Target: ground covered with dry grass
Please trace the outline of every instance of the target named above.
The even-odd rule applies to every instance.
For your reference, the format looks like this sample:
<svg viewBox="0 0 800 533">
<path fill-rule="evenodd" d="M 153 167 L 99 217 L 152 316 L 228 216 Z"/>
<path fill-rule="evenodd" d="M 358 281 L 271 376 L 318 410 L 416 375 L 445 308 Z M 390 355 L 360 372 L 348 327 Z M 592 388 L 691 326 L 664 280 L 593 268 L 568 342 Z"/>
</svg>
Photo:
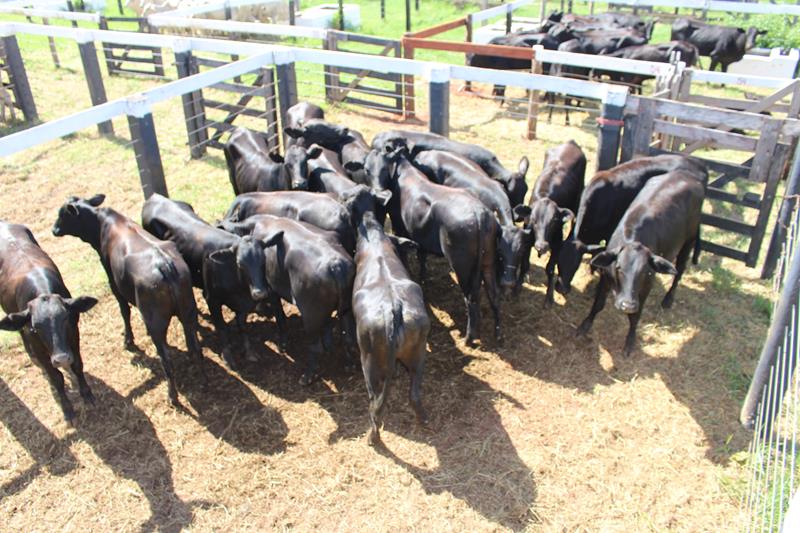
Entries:
<svg viewBox="0 0 800 533">
<path fill-rule="evenodd" d="M 595 280 L 583 269 L 567 302 L 561 296 L 552 310 L 543 310 L 543 259 L 533 257 L 533 278 L 518 298 L 503 301 L 504 342 L 492 341 L 487 319 L 479 348 L 466 348 L 461 337 L 466 322 L 462 300 L 443 261 L 434 261 L 425 291 L 433 321 L 422 397 L 431 418 L 428 428 L 417 427 L 406 399 L 407 377 L 402 373 L 390 397 L 383 449 L 369 449 L 364 438 L 368 425 L 363 376 L 343 372 L 338 350 L 323 361 L 322 380 L 305 389 L 296 383 L 305 360 L 303 336 L 297 315 L 290 318 L 290 345 L 284 354 L 278 349 L 273 321 L 251 318 L 249 332 L 257 341 L 259 361 L 234 374 L 223 366 L 218 338 L 201 303 L 201 332 L 210 380 L 209 391 L 202 391 L 177 327 L 170 332 L 179 389 L 187 412 L 171 409 L 156 353 L 134 312 L 134 328 L 140 352 L 123 351 L 121 318 L 94 251 L 73 237 L 54 239 L 49 230 L 65 197 L 106 192 L 107 204 L 138 220 L 142 197 L 125 121 L 115 120 L 118 138 L 102 139 L 91 129 L 0 161 L 0 219 L 27 224 L 59 265 L 72 293 L 98 296 L 100 304 L 81 319 L 82 351 L 90 385 L 98 399 L 95 409 L 81 405 L 76 392 L 77 428 L 67 428 L 42 374 L 29 360 L 17 335 L 0 335 L 0 516 L 8 531 L 350 530 L 491 531 L 723 531 L 733 529 L 747 473 L 740 462 L 749 437 L 737 424 L 737 413 L 770 318 L 769 290 L 756 271 L 707 254 L 685 276 L 671 312 L 657 306 L 668 279 L 661 279 L 646 307 L 640 328 L 640 347 L 629 360 L 620 356 L 627 320 L 610 306 L 599 316 L 589 339 L 575 338 L 575 327 L 589 309 Z M 452 136 L 491 147 L 510 166 L 524 153 L 531 158 L 530 182 L 535 178 L 546 148 L 574 137 L 586 150 L 593 169 L 596 143 L 590 117 L 576 113 L 575 127 L 564 127 L 561 116 L 541 123 L 538 141 L 524 141 L 524 121 L 505 117 L 494 103 L 459 94 L 454 85 L 451 97 Z M 212 151 L 204 160 L 189 160 L 179 100 L 156 107 L 155 120 L 171 196 L 192 203 L 203 218 L 218 219 L 232 198 L 221 153 Z M 84 107 L 85 88 L 76 57 L 67 57 L 56 86 L 46 57 L 34 56 L 28 73 L 43 117 L 50 118 Z M 401 124 L 384 114 L 329 108 L 328 117 L 371 134 Z M 153 84 L 119 78 L 106 79 L 111 95 Z M 425 115 L 405 126 L 424 128 Z"/>
</svg>

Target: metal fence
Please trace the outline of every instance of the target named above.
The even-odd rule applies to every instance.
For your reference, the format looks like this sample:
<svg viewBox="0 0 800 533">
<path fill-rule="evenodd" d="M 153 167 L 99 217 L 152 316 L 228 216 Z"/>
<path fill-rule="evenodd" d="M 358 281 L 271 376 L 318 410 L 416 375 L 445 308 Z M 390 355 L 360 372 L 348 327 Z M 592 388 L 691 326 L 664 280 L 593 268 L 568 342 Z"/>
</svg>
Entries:
<svg viewBox="0 0 800 533">
<path fill-rule="evenodd" d="M 798 475 L 798 425 L 800 421 L 800 381 L 795 374 L 800 348 L 798 341 L 798 319 L 800 315 L 800 249 L 796 242 L 800 234 L 800 198 L 785 198 L 786 203 L 794 207 L 792 217 L 785 217 L 789 223 L 785 230 L 782 252 L 774 280 L 774 292 L 779 296 L 774 306 L 770 330 L 742 412 L 742 424 L 754 430 L 747 464 L 749 480 L 742 502 L 743 513 L 742 530 L 747 532 L 776 531 L 799 531 L 800 523 L 796 517 L 800 509 L 800 501 L 791 502 L 800 481 Z"/>
</svg>

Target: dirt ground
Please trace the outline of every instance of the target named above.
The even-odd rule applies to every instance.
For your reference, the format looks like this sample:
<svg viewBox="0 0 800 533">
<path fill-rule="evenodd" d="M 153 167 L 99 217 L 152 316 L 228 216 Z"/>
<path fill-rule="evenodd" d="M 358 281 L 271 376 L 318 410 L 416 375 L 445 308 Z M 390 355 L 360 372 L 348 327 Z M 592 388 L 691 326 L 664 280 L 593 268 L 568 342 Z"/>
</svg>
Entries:
<svg viewBox="0 0 800 533">
<path fill-rule="evenodd" d="M 211 387 L 203 392 L 174 323 L 170 335 L 179 389 L 186 413 L 170 408 L 159 362 L 137 314 L 133 315 L 139 353 L 123 350 L 121 318 L 94 251 L 73 237 L 54 238 L 49 230 L 65 197 L 106 192 L 107 204 L 138 220 L 142 197 L 124 120 L 115 120 L 118 139 L 101 139 L 91 129 L 0 161 L 0 219 L 27 224 L 58 264 L 72 293 L 99 297 L 100 304 L 81 319 L 82 355 L 98 406 L 89 408 L 72 392 L 78 416 L 75 430 L 67 427 L 40 371 L 28 360 L 17 335 L 0 335 L 0 516 L 8 531 L 402 530 L 435 531 L 724 531 L 734 529 L 747 473 L 740 461 L 750 436 L 737 425 L 737 413 L 769 321 L 769 285 L 758 280 L 758 272 L 707 254 L 685 276 L 670 312 L 658 306 L 668 279 L 662 279 L 647 304 L 639 330 L 640 346 L 629 360 L 620 355 L 628 320 L 610 306 L 599 316 L 589 339 L 575 338 L 575 327 L 589 310 L 595 282 L 586 268 L 579 272 L 572 295 L 544 311 L 543 258 L 532 257 L 533 280 L 517 299 L 503 301 L 504 342 L 494 342 L 486 319 L 480 348 L 466 348 L 461 337 L 465 324 L 464 304 L 442 260 L 432 261 L 430 280 L 424 287 L 433 320 L 422 398 L 431 418 L 428 428 L 417 427 L 406 399 L 408 377 L 402 372 L 390 397 L 382 450 L 366 446 L 367 400 L 362 375 L 344 373 L 338 349 L 323 362 L 322 380 L 305 389 L 296 383 L 305 360 L 303 333 L 296 315 L 291 320 L 288 352 L 278 350 L 274 322 L 252 318 L 249 331 L 259 346 L 257 363 L 246 363 L 238 374 L 224 368 L 219 342 L 207 315 L 201 316 L 201 335 Z M 457 93 L 453 86 L 451 113 L 453 137 L 487 145 L 511 167 L 523 153 L 531 157 L 530 183 L 539 172 L 545 148 L 574 137 L 584 146 L 594 169 L 595 134 L 588 117 L 578 115 L 574 122 L 585 128 L 565 128 L 560 116 L 541 124 L 539 141 L 523 140 L 524 122 L 501 117 L 495 104 Z M 220 218 L 232 198 L 221 152 L 196 161 L 189 160 L 179 100 L 156 107 L 155 119 L 171 196 L 191 202 L 209 221 Z M 78 108 L 70 99 L 84 90 L 80 73 L 61 72 L 60 93 L 52 93 L 45 68 L 29 72 L 39 107 L 57 115 Z M 371 135 L 396 124 L 384 114 L 328 109 L 328 117 Z M 123 94 L 131 80 L 111 79 L 109 93 Z"/>
</svg>

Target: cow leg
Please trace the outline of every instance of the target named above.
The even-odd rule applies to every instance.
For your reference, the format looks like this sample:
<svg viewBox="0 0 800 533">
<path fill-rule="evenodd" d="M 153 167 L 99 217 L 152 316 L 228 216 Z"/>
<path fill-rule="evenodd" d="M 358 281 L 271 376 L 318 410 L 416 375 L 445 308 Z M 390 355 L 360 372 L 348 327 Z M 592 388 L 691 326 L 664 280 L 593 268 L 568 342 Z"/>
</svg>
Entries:
<svg viewBox="0 0 800 533">
<path fill-rule="evenodd" d="M 392 375 L 394 369 L 387 369 L 390 371 L 385 373 L 376 360 L 375 354 L 369 353 L 365 355 L 362 353 L 362 366 L 368 394 L 369 402 L 370 430 L 367 437 L 368 443 L 372 446 L 378 445 L 381 442 L 379 430 L 382 425 L 382 418 L 386 399 Z"/>
<path fill-rule="evenodd" d="M 243 347 L 246 360 L 252 362 L 257 362 L 258 358 L 252 353 L 252 344 L 250 338 L 246 331 L 248 313 L 244 312 L 235 313 L 235 318 L 239 337 L 242 339 Z"/>
<path fill-rule="evenodd" d="M 427 275 L 427 269 L 426 265 L 427 253 L 421 248 L 417 248 L 417 257 L 419 265 L 419 278 L 420 284 L 423 284 Z"/>
<path fill-rule="evenodd" d="M 124 346 L 126 350 L 131 351 L 136 350 L 136 347 L 130 321 L 130 308 L 129 304 L 117 287 L 114 281 L 113 275 L 109 267 L 104 262 L 100 262 L 106 272 L 111 291 L 118 303 L 124 326 Z"/>
<path fill-rule="evenodd" d="M 494 332 L 495 340 L 500 341 L 502 337 L 501 333 L 500 318 L 500 298 L 494 269 L 484 267 L 482 274 L 484 289 L 487 295 L 494 319 Z M 476 305 L 480 305 L 479 296 L 476 299 Z"/>
<path fill-rule="evenodd" d="M 278 331 L 278 343 L 280 348 L 284 353 L 287 349 L 288 345 L 288 339 L 286 329 L 287 329 L 286 325 L 287 319 L 283 309 L 281 298 L 276 294 L 274 292 L 270 298 L 270 305 L 272 308 L 275 318 Z"/>
<path fill-rule="evenodd" d="M 663 309 L 670 309 L 672 306 L 674 298 L 674 293 L 682 277 L 687 265 L 689 257 L 695 245 L 695 240 L 693 239 L 686 242 L 679 252 L 676 261 L 676 267 L 677 273 L 674 278 L 670 288 L 663 299 L 661 305 Z"/>
<path fill-rule="evenodd" d="M 181 316 L 178 317 L 181 323 L 188 351 L 194 357 L 196 366 L 200 372 L 203 387 L 208 386 L 208 380 L 205 368 L 205 362 L 200 344 L 198 338 L 198 313 L 192 296 L 191 302 L 184 302 L 185 308 L 181 310 Z"/>
<path fill-rule="evenodd" d="M 356 369 L 356 359 L 355 355 L 358 351 L 356 339 L 356 327 L 354 315 L 352 310 L 347 310 L 340 319 L 344 337 L 345 351 L 346 360 L 345 365 L 345 370 L 348 372 L 354 372 Z"/>
<path fill-rule="evenodd" d="M 178 399 L 177 389 L 174 378 L 173 369 L 167 351 L 166 335 L 169 323 L 169 317 L 153 316 L 143 316 L 147 331 L 155 346 L 163 368 L 168 384 L 168 396 L 173 406 L 180 407 L 180 403 Z"/>
<path fill-rule="evenodd" d="M 547 92 L 544 99 L 547 103 L 548 107 L 548 124 L 552 123 L 552 118 L 555 102 L 555 93 L 551 92 Z"/>
<path fill-rule="evenodd" d="M 610 284 L 604 275 L 601 275 L 596 291 L 595 299 L 589 314 L 579 326 L 577 332 L 580 335 L 586 335 L 590 330 L 597 314 L 604 308 L 610 288 Z"/>
<path fill-rule="evenodd" d="M 563 101 L 564 99 L 565 113 L 565 125 L 568 126 L 570 125 L 569 110 L 569 106 L 571 103 L 571 98 L 570 98 L 565 95 Z"/>
<path fill-rule="evenodd" d="M 627 358 L 632 352 L 635 346 L 636 340 L 636 331 L 641 315 L 643 304 L 644 306 L 644 301 L 642 301 L 638 312 L 628 315 L 629 323 L 629 329 L 627 334 L 623 351 L 623 356 Z"/>
<path fill-rule="evenodd" d="M 555 268 L 557 263 L 558 255 L 555 249 L 551 249 L 550 255 L 545 270 L 547 278 L 547 286 L 544 307 L 547 308 L 551 307 L 554 303 L 555 273 Z"/>
<path fill-rule="evenodd" d="M 238 365 L 231 351 L 230 342 L 230 338 L 228 332 L 227 325 L 222 314 L 222 306 L 217 302 L 211 299 L 207 299 L 207 302 L 211 318 L 216 332 L 220 335 L 222 343 L 222 357 L 229 369 L 236 370 Z"/>
<path fill-rule="evenodd" d="M 83 367 L 82 359 L 78 355 L 75 359 L 71 366 L 72 371 L 76 377 L 81 397 L 88 404 L 95 405 L 95 398 L 86 380 Z"/>
<path fill-rule="evenodd" d="M 58 402 L 62 410 L 65 420 L 70 426 L 74 426 L 75 412 L 73 406 L 66 393 L 64 376 L 60 371 L 49 364 L 42 365 L 42 367 L 49 380 L 55 398 Z"/>
<path fill-rule="evenodd" d="M 416 416 L 417 422 L 422 425 L 427 425 L 427 416 L 421 402 L 421 391 L 422 379 L 425 363 L 425 346 L 422 342 L 416 357 L 415 364 L 410 365 L 408 369 L 410 377 L 409 400 Z"/>
</svg>

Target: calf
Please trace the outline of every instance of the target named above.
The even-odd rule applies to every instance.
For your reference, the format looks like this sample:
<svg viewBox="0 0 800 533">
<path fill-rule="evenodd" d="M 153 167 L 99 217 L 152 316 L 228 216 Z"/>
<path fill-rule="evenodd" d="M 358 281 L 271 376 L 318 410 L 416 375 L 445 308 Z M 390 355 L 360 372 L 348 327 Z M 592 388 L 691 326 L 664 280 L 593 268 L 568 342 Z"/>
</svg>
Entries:
<svg viewBox="0 0 800 533">
<path fill-rule="evenodd" d="M 424 280 L 426 253 L 445 256 L 456 275 L 457 282 L 464 296 L 467 309 L 466 342 L 471 344 L 480 333 L 480 290 L 482 281 L 495 318 L 495 337 L 500 338 L 499 301 L 495 273 L 495 250 L 498 225 L 491 211 L 472 195 L 464 191 L 432 183 L 408 161 L 405 149 L 400 148 L 388 154 L 383 151 L 373 153 L 380 154 L 384 165 L 391 168 L 392 184 L 392 197 L 389 204 L 389 211 L 395 235 L 412 239 L 419 245 L 418 256 L 420 260 L 420 279 Z"/>
<path fill-rule="evenodd" d="M 252 235 L 251 245 L 247 252 L 263 263 L 266 279 L 270 289 L 270 301 L 275 311 L 279 329 L 284 336 L 286 319 L 283 313 L 280 298 L 295 304 L 299 309 L 305 332 L 309 341 L 308 365 L 300 380 L 301 384 L 308 385 L 316 378 L 318 370 L 318 358 L 324 349 L 330 350 L 330 327 L 331 315 L 335 311 L 344 328 L 349 361 L 353 334 L 351 303 L 355 265 L 351 257 L 329 234 L 309 224 L 271 215 L 257 215 L 249 218 L 241 223 L 228 223 L 226 228 L 240 235 Z"/>
<path fill-rule="evenodd" d="M 0 221 L 0 305 L 8 315 L 0 320 L 0 329 L 20 332 L 26 350 L 32 361 L 40 367 L 47 377 L 67 423 L 72 425 L 75 417 L 75 411 L 66 393 L 64 379 L 61 370 L 70 371 L 76 376 L 81 397 L 89 404 L 94 404 L 95 400 L 84 374 L 79 341 L 79 314 L 89 311 L 97 302 L 95 298 L 84 296 L 72 298 L 54 262 L 40 247 L 30 231 L 24 226 Z"/>
<path fill-rule="evenodd" d="M 319 119 L 312 119 L 299 126 L 295 127 L 291 126 L 284 128 L 284 132 L 290 137 L 297 139 L 302 139 L 305 144 L 309 146 L 315 144 L 333 151 L 337 153 L 341 153 L 345 147 L 349 144 L 357 141 L 356 135 L 352 134 L 349 128 L 338 124 Z"/>
<path fill-rule="evenodd" d="M 324 230 L 335 233 L 341 245 L 348 251 L 353 253 L 355 246 L 355 237 L 348 211 L 336 198 L 334 194 L 324 194 L 296 191 L 279 191 L 267 193 L 250 193 L 237 196 L 225 216 L 225 220 L 232 222 L 241 222 L 252 216 L 260 214 L 266 214 L 288 218 L 310 224 Z"/>
<path fill-rule="evenodd" d="M 480 166 L 491 178 L 498 181 L 503 185 L 511 205 L 515 206 L 524 203 L 524 198 L 527 192 L 527 186 L 525 178 L 529 165 L 528 157 L 523 156 L 520 161 L 517 172 L 512 172 L 506 169 L 492 152 L 478 145 L 453 141 L 438 134 L 397 130 L 391 130 L 377 135 L 373 140 L 372 147 L 381 150 L 386 150 L 387 145 L 394 149 L 404 144 L 413 155 L 423 151 L 434 150 L 447 151 L 461 155 L 471 160 Z"/>
<path fill-rule="evenodd" d="M 366 185 L 366 172 L 364 168 L 366 157 L 370 151 L 370 147 L 360 132 L 350 129 L 349 134 L 354 140 L 341 146 L 341 156 L 340 161 L 345 168 L 348 175 L 354 182 Z"/>
<path fill-rule="evenodd" d="M 547 288 L 545 300 L 545 307 L 554 304 L 555 268 L 563 243 L 563 226 L 574 219 L 583 190 L 586 164 L 586 158 L 580 147 L 573 140 L 564 144 L 548 149 L 545 156 L 544 167 L 535 184 L 529 203 L 529 211 L 525 226 L 534 234 L 534 247 L 540 257 L 549 251 L 550 255 L 545 270 L 547 277 Z M 528 266 L 527 261 L 523 266 L 525 275 Z"/>
<path fill-rule="evenodd" d="M 222 313 L 222 305 L 234 311 L 237 325 L 241 334 L 248 315 L 256 310 L 257 302 L 265 300 L 268 294 L 263 274 L 263 266 L 254 262 L 244 252 L 246 246 L 240 246 L 241 238 L 209 224 L 196 215 L 189 204 L 174 201 L 155 193 L 144 204 L 142 211 L 143 227 L 157 237 L 174 243 L 189 267 L 194 285 L 202 289 L 216 330 L 222 336 L 223 346 L 222 355 L 229 367 L 233 368 L 237 366 L 230 349 L 231 342 Z M 245 354 L 251 355 L 249 336 L 242 335 Z"/>
<path fill-rule="evenodd" d="M 290 179 L 282 157 L 275 152 L 269 150 L 267 143 L 263 136 L 248 129 L 236 127 L 231 134 L 223 149 L 229 173 L 229 178 L 235 194 L 256 191 L 287 190 L 291 187 Z"/>
<path fill-rule="evenodd" d="M 287 111 L 287 126 L 295 128 L 299 127 L 309 120 L 314 119 L 324 119 L 324 111 L 318 106 L 308 102 L 300 102 L 290 107 Z M 285 143 L 287 148 L 296 144 L 300 146 L 305 146 L 303 139 L 296 139 L 288 136 Z"/>
<path fill-rule="evenodd" d="M 648 180 L 653 177 L 675 170 L 684 170 L 695 176 L 702 183 L 707 182 L 707 170 L 701 163 L 680 155 L 663 155 L 651 157 L 646 157 L 626 162 L 608 170 L 599 172 L 590 180 L 582 194 L 573 230 L 564 244 L 558 257 L 558 276 L 556 289 L 563 294 L 568 294 L 572 280 L 584 254 L 597 252 L 600 241 L 608 240 L 630 204 Z"/>
<path fill-rule="evenodd" d="M 525 206 L 516 206 L 513 213 L 507 197 L 501 185 L 488 177 L 479 166 L 468 159 L 453 153 L 432 150 L 418 154 L 413 161 L 414 166 L 420 170 L 434 183 L 464 190 L 474 195 L 487 207 L 494 212 L 499 222 L 496 247 L 500 288 L 518 291 L 521 286 L 520 280 L 524 274 L 523 267 L 526 271 L 530 252 L 530 230 L 523 229 L 514 225 L 514 216 L 522 211 L 524 216 Z"/>
<path fill-rule="evenodd" d="M 679 40 L 688 41 L 698 49 L 699 55 L 710 56 L 711 60 L 710 70 L 714 71 L 718 63 L 724 73 L 726 72 L 729 64 L 739 61 L 743 58 L 746 52 L 752 48 L 758 35 L 766 34 L 766 30 L 759 30 L 751 25 L 748 29 L 710 25 L 687 19 L 678 19 L 673 23 L 671 36 L 672 40 Z"/>
<path fill-rule="evenodd" d="M 421 287 L 411 279 L 403 263 L 398 256 L 391 241 L 384 233 L 383 226 L 375 215 L 375 198 L 365 187 L 361 186 L 348 192 L 345 202 L 352 214 L 357 234 L 356 271 L 353 287 L 352 306 L 356 327 L 356 335 L 370 403 L 369 410 L 371 426 L 367 441 L 374 445 L 381 441 L 379 431 L 382 424 L 382 415 L 397 360 L 407 369 L 410 375 L 409 399 L 419 423 L 425 424 L 426 417 L 421 401 L 421 386 L 426 354 L 426 346 L 430 323 Z"/>
<path fill-rule="evenodd" d="M 179 406 L 177 391 L 170 362 L 167 353 L 166 333 L 172 317 L 177 316 L 183 327 L 187 346 L 205 377 L 202 364 L 202 355 L 197 337 L 197 310 L 192 290 L 191 272 L 174 243 L 157 239 L 131 220 L 110 208 L 99 208 L 106 196 L 99 194 L 89 199 L 69 198 L 61 208 L 52 230 L 55 236 L 73 235 L 90 244 L 98 253 L 109 280 L 111 290 L 118 302 L 124 323 L 126 348 L 135 349 L 133 334 L 130 323 L 130 304 L 135 305 L 140 311 L 148 333 L 156 346 L 168 383 L 168 394 L 173 405 Z"/>
<path fill-rule="evenodd" d="M 684 271 L 691 251 L 699 240 L 699 229 L 705 186 L 694 173 L 678 170 L 651 179 L 647 182 L 631 204 L 609 240 L 606 250 L 592 258 L 591 265 L 602 273 L 591 312 L 578 328 L 580 334 L 588 333 L 597 314 L 603 309 L 609 290 L 614 290 L 616 308 L 628 315 L 629 323 L 623 354 L 629 356 L 635 344 L 637 327 L 643 307 L 652 286 L 653 272 L 674 275 L 673 283 L 662 301 L 662 308 L 671 308 L 675 290 Z"/>
</svg>

